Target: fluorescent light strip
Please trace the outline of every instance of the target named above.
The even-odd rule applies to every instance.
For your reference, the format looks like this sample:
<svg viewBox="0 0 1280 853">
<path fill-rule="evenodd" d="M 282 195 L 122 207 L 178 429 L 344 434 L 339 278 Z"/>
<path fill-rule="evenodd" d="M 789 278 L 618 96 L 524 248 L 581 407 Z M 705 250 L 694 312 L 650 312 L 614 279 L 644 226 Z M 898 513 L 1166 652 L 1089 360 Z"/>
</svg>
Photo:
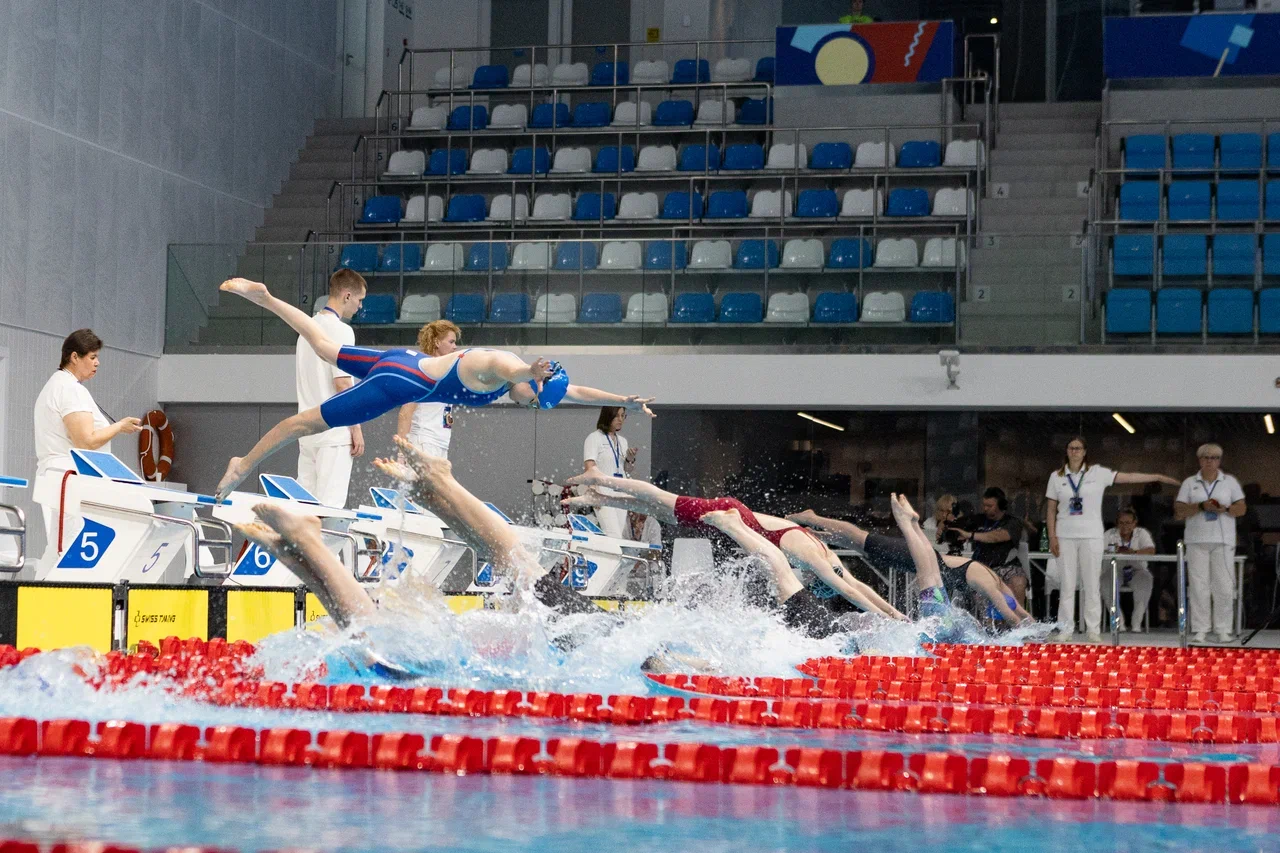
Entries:
<svg viewBox="0 0 1280 853">
<path fill-rule="evenodd" d="M 1113 419 L 1129 433 L 1132 434 L 1137 434 L 1135 429 L 1120 413 L 1113 413 Z"/>
<path fill-rule="evenodd" d="M 1275 428 L 1272 416 L 1270 413 L 1264 414 L 1264 422 L 1268 434 L 1275 434 Z"/>
<path fill-rule="evenodd" d="M 845 431 L 844 427 L 835 424 L 821 419 L 804 412 L 797 412 L 797 415 L 802 418 L 837 431 Z"/>
</svg>

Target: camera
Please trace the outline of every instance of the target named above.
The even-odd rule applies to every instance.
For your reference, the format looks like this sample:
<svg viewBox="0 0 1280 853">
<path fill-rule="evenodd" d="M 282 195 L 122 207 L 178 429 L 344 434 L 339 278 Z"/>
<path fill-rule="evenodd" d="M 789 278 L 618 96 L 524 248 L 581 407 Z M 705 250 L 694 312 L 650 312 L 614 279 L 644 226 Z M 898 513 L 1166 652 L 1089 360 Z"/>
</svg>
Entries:
<svg viewBox="0 0 1280 853">
<path fill-rule="evenodd" d="M 948 390 L 959 390 L 958 381 L 960 373 L 960 353 L 956 350 L 942 350 L 938 353 L 941 366 L 943 366 L 946 372 L 948 383 Z"/>
</svg>

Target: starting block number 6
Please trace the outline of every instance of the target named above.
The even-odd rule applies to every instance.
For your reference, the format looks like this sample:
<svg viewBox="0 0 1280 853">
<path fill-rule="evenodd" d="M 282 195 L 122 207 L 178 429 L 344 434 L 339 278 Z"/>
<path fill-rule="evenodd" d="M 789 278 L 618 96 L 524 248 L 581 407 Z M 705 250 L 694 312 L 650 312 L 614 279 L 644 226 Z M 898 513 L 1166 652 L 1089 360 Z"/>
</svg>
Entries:
<svg viewBox="0 0 1280 853">
<path fill-rule="evenodd" d="M 275 557 L 271 553 L 260 548 L 255 544 L 251 544 L 238 561 L 233 572 L 234 575 L 249 576 L 258 576 L 265 575 L 276 561 Z"/>
</svg>

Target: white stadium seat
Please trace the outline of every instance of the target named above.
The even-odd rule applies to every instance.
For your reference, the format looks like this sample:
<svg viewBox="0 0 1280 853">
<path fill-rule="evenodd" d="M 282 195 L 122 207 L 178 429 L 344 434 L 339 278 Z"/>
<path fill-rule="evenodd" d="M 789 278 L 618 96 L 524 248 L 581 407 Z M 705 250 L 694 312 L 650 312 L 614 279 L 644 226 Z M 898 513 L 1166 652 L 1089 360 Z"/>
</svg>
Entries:
<svg viewBox="0 0 1280 853">
<path fill-rule="evenodd" d="M 856 168 L 886 168 L 896 163 L 896 149 L 894 145 L 881 142 L 861 142 L 856 149 L 854 164 Z"/>
<path fill-rule="evenodd" d="M 948 238 L 934 237 L 926 240 L 921 263 L 921 267 L 942 268 L 954 268 L 965 262 L 964 244 L 959 244 L 956 238 Z"/>
<path fill-rule="evenodd" d="M 447 124 L 448 110 L 446 106 L 424 106 L 413 110 L 408 130 L 443 130 Z"/>
<path fill-rule="evenodd" d="M 547 270 L 550 265 L 550 245 L 546 242 L 535 242 L 533 243 L 519 243 L 514 248 L 509 266 L 510 270 Z"/>
<path fill-rule="evenodd" d="M 592 158 L 590 149 L 585 147 L 569 147 L 558 149 L 555 154 L 554 161 L 550 171 L 558 173 L 585 173 L 590 171 Z"/>
<path fill-rule="evenodd" d="M 428 272 L 452 272 L 463 268 L 465 251 L 461 243 L 432 243 L 427 246 L 422 269 Z"/>
<path fill-rule="evenodd" d="M 801 292 L 789 292 L 785 293 L 776 293 L 770 296 L 764 322 L 777 323 L 806 323 L 809 319 L 809 303 L 808 296 Z"/>
<path fill-rule="evenodd" d="M 661 60 L 654 61 L 642 61 L 635 63 L 631 75 L 631 81 L 632 85 L 649 84 L 667 84 L 670 79 L 670 72 L 668 62 Z"/>
<path fill-rule="evenodd" d="M 528 63 L 516 66 L 511 77 L 510 86 L 525 88 L 532 86 L 546 86 L 549 80 L 549 70 L 547 64 L 539 63 L 531 67 Z"/>
<path fill-rule="evenodd" d="M 577 317 L 575 296 L 570 293 L 540 294 L 536 300 L 534 316 L 531 323 L 554 323 L 558 324 L 573 323 Z"/>
<path fill-rule="evenodd" d="M 641 265 L 641 247 L 638 241 L 614 241 L 607 243 L 602 247 L 599 264 L 599 270 L 638 270 Z"/>
<path fill-rule="evenodd" d="M 884 239 L 877 244 L 874 266 L 878 268 L 913 268 L 918 266 L 919 262 L 917 245 L 913 239 L 906 238 Z"/>
<path fill-rule="evenodd" d="M 586 86 L 589 82 L 589 71 L 585 61 L 576 63 L 562 63 L 555 66 L 551 75 L 551 86 Z"/>
<path fill-rule="evenodd" d="M 789 216 L 793 206 L 793 200 L 791 191 L 787 190 L 784 197 L 779 190 L 762 190 L 756 192 L 752 200 L 751 210 L 749 214 L 750 218 L 777 218 L 781 216 L 784 208 Z"/>
<path fill-rule="evenodd" d="M 789 143 L 776 143 L 770 147 L 766 163 L 766 169 L 792 169 L 798 166 L 802 168 L 806 167 L 808 161 L 807 148 L 803 143 L 796 145 Z"/>
<path fill-rule="evenodd" d="M 507 171 L 508 157 L 506 149 L 490 148 L 492 149 L 477 149 L 473 152 L 470 166 L 468 174 L 503 174 Z"/>
<path fill-rule="evenodd" d="M 707 100 L 700 104 L 695 121 L 695 125 L 712 125 L 733 124 L 736 119 L 736 109 L 732 101 L 726 102 L 718 100 Z"/>
<path fill-rule="evenodd" d="M 749 59 L 738 59 L 726 58 L 717 61 L 711 70 L 711 81 L 717 83 L 742 82 L 750 80 L 753 74 L 753 66 Z"/>
<path fill-rule="evenodd" d="M 384 176 L 421 176 L 425 172 L 426 164 L 425 152 L 421 151 L 399 151 L 392 154 L 388 162 L 388 166 Z"/>
<path fill-rule="evenodd" d="M 932 216 L 964 217 L 974 212 L 975 208 L 972 190 L 957 189 L 944 189 L 937 190 L 934 198 L 932 212 Z"/>
<path fill-rule="evenodd" d="M 523 130 L 527 127 L 528 109 L 525 104 L 502 104 L 494 107 L 489 123 L 489 128 L 510 129 L 516 129 Z"/>
<path fill-rule="evenodd" d="M 404 323 L 425 324 L 440 319 L 441 313 L 441 304 L 438 296 L 434 294 L 411 294 L 405 296 L 399 313 L 398 322 Z"/>
<path fill-rule="evenodd" d="M 572 204 L 570 195 L 566 193 L 560 194 L 540 194 L 535 198 L 531 220 L 547 220 L 551 221 L 566 220 L 570 218 Z"/>
<path fill-rule="evenodd" d="M 882 322 L 891 323 L 904 322 L 906 317 L 905 299 L 901 292 L 871 292 L 866 295 L 861 318 L 861 322 Z"/>
<path fill-rule="evenodd" d="M 428 200 L 422 195 L 415 195 L 408 200 L 402 222 L 420 222 L 424 221 L 437 222 L 443 218 L 444 210 L 444 202 L 442 197 L 433 195 Z"/>
<path fill-rule="evenodd" d="M 646 146 L 640 149 L 636 165 L 636 171 L 642 172 L 657 171 L 675 171 L 677 160 L 676 150 L 674 146 Z"/>
<path fill-rule="evenodd" d="M 819 270 L 823 268 L 824 262 L 824 247 L 822 241 L 817 239 L 792 239 L 787 241 L 782 252 L 781 267 L 791 269 L 810 269 Z"/>
<path fill-rule="evenodd" d="M 843 198 L 840 216 L 852 218 L 870 218 L 878 212 L 883 212 L 883 195 L 881 190 L 861 189 L 851 189 L 846 192 Z"/>
<path fill-rule="evenodd" d="M 652 122 L 652 106 L 647 102 L 639 102 L 626 101 L 618 104 L 612 122 L 612 126 L 638 126 L 649 126 Z"/>
<path fill-rule="evenodd" d="M 621 197 L 616 218 L 620 220 L 641 220 L 656 219 L 658 215 L 658 198 L 655 192 L 628 192 Z"/>
<path fill-rule="evenodd" d="M 449 66 L 436 70 L 434 77 L 436 88 L 465 88 L 470 84 L 473 74 L 473 69 L 468 66 L 459 64 L 454 67 L 451 82 Z"/>
<path fill-rule="evenodd" d="M 725 240 L 712 241 L 705 240 L 696 242 L 693 246 L 687 268 L 692 270 L 699 269 L 705 270 L 730 268 L 732 263 L 732 249 L 729 241 Z"/>
<path fill-rule="evenodd" d="M 499 194 L 493 198 L 487 218 L 490 221 L 511 221 L 513 217 L 513 203 L 512 196 L 508 194 Z M 529 218 L 529 197 L 519 193 L 515 196 L 514 207 L 514 221 L 523 221 Z"/>
<path fill-rule="evenodd" d="M 977 140 L 953 140 L 946 146 L 943 166 L 948 167 L 976 167 L 982 165 L 985 153 L 981 142 Z"/>
<path fill-rule="evenodd" d="M 645 323 L 649 324 L 664 323 L 669 313 L 667 296 L 663 293 L 654 293 L 649 292 L 633 294 L 628 300 L 626 312 L 623 321 L 627 323 Z"/>
</svg>

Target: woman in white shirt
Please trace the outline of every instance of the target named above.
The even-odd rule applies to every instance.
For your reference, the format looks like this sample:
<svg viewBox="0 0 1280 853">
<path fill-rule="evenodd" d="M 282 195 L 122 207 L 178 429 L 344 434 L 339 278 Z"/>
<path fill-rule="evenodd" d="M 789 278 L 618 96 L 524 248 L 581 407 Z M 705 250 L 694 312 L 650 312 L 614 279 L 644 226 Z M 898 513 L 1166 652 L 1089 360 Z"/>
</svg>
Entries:
<svg viewBox="0 0 1280 853">
<path fill-rule="evenodd" d="M 626 421 L 627 410 L 621 407 L 605 406 L 601 410 L 595 430 L 589 435 L 584 443 L 584 472 L 596 468 L 608 476 L 625 477 L 633 471 L 637 450 L 628 446 L 627 439 L 619 433 Z M 631 539 L 626 510 L 609 507 L 597 507 L 596 512 L 602 531 L 608 536 L 620 539 Z"/>
<path fill-rule="evenodd" d="M 1046 491 L 1046 518 L 1050 551 L 1058 559 L 1061 575 L 1059 607 L 1056 620 L 1060 631 L 1059 639 L 1068 639 L 1073 632 L 1075 623 L 1075 594 L 1079 578 L 1083 610 L 1088 642 L 1101 642 L 1101 562 L 1104 550 L 1104 529 L 1102 519 L 1102 498 L 1107 488 L 1114 484 L 1137 484 L 1158 482 L 1177 486 L 1179 481 L 1163 475 L 1118 472 L 1103 466 L 1086 464 L 1087 446 L 1083 437 L 1071 438 L 1066 447 L 1065 465 L 1050 475 Z"/>
<path fill-rule="evenodd" d="M 433 402 L 404 404 L 398 412 L 397 433 L 429 456 L 447 458 L 451 439 L 453 422 L 453 405 Z M 418 350 L 432 356 L 448 355 L 457 349 L 461 333 L 459 327 L 447 320 L 442 319 L 431 322 L 420 329 L 418 337 Z"/>
<path fill-rule="evenodd" d="M 63 471 L 72 469 L 71 449 L 110 451 L 110 441 L 118 435 L 136 433 L 142 428 L 140 418 L 126 417 L 113 423 L 97 404 L 83 383 L 94 377 L 100 365 L 99 352 L 104 343 L 89 329 L 80 329 L 67 336 L 62 345 L 60 365 L 39 394 L 34 407 L 34 442 L 37 458 L 36 478 L 50 470 Z M 42 505 L 46 536 L 46 547 L 41 564 L 41 571 L 50 571 L 58 557 L 59 506 Z M 81 519 L 68 516 L 62 519 L 62 540 L 68 545 L 80 531 Z"/>
</svg>

